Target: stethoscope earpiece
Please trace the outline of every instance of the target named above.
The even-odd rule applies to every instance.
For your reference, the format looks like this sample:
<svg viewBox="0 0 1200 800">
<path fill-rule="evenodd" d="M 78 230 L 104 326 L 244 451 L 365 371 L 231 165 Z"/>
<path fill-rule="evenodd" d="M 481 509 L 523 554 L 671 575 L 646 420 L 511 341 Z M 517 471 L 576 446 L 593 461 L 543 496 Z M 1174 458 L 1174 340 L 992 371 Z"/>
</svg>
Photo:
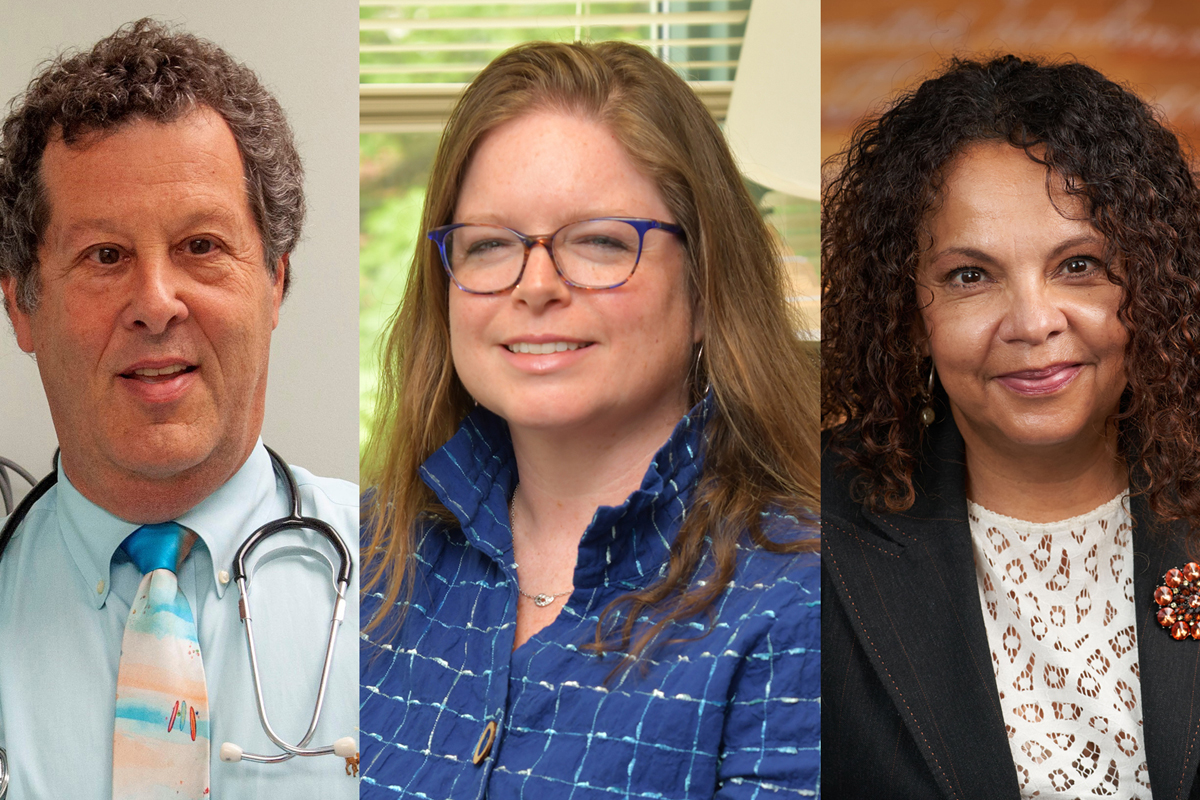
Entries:
<svg viewBox="0 0 1200 800">
<path fill-rule="evenodd" d="M 237 745 L 230 742 L 226 742 L 221 745 L 219 753 L 219 757 L 222 762 L 233 763 L 241 761 L 243 753 L 242 748 Z"/>
</svg>

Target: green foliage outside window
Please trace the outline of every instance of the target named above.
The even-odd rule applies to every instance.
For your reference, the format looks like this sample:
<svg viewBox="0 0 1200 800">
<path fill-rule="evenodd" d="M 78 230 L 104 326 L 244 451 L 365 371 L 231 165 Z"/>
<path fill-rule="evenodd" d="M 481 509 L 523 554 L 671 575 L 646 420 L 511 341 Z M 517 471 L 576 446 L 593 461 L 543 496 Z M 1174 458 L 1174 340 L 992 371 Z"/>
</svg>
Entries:
<svg viewBox="0 0 1200 800">
<path fill-rule="evenodd" d="M 360 442 L 366 441 L 374 408 L 378 375 L 378 341 L 401 298 L 414 252 L 429 170 L 439 135 L 431 133 L 403 134 L 375 134 L 360 135 Z"/>
</svg>

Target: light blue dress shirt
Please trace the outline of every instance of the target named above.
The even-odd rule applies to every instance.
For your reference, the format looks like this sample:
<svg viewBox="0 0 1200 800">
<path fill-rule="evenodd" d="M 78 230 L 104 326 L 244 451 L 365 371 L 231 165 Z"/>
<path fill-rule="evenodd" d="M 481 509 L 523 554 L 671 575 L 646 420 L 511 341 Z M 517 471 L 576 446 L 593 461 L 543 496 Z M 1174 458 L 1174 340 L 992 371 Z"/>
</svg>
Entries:
<svg viewBox="0 0 1200 800">
<path fill-rule="evenodd" d="M 115 691 L 124 626 L 142 574 L 118 546 L 136 528 L 86 500 L 59 469 L 59 483 L 34 505 L 0 560 L 0 747 L 6 748 L 12 774 L 9 800 L 52 798 L 110 800 Z M 257 713 L 236 584 L 229 579 L 235 550 L 256 528 L 289 512 L 286 484 L 277 479 L 261 441 L 232 479 L 176 521 L 200 536 L 179 572 L 179 584 L 194 612 L 204 662 L 212 727 L 211 796 L 223 800 L 262 798 L 358 798 L 358 783 L 339 756 L 295 758 L 281 764 L 225 763 L 218 759 L 220 745 L 229 740 L 250 753 L 273 754 L 280 751 L 267 740 Z M 259 666 L 270 723 L 281 737 L 295 744 L 311 720 L 333 605 L 332 575 L 323 560 L 299 553 L 268 561 L 252 579 L 250 593 Z M 344 736 L 358 737 L 358 489 L 353 483 L 316 477 L 293 466 L 304 513 L 332 524 L 356 558 L 346 616 L 337 644 L 322 717 L 310 747 L 325 746 Z M 251 560 L 279 546 L 311 544 L 337 563 L 333 550 L 316 534 L 286 532 L 266 541 Z"/>
</svg>

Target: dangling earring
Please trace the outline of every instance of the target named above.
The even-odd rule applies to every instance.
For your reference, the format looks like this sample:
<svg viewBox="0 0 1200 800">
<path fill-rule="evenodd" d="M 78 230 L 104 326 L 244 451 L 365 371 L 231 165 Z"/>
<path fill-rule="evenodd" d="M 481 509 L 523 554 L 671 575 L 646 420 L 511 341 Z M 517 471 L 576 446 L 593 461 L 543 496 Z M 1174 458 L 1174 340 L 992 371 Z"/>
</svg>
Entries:
<svg viewBox="0 0 1200 800">
<path fill-rule="evenodd" d="M 935 368 L 931 360 L 931 366 L 927 386 L 924 393 L 923 400 L 923 406 L 920 412 L 920 420 L 923 426 L 927 427 L 935 421 L 935 413 L 933 407 L 933 392 L 935 373 Z"/>
<path fill-rule="evenodd" d="M 699 379 L 701 374 L 703 347 L 703 341 L 699 345 L 693 369 L 693 385 L 698 386 Z M 703 389 L 700 393 L 701 397 L 707 396 L 711 388 L 711 381 L 706 379 L 706 383 Z"/>
</svg>

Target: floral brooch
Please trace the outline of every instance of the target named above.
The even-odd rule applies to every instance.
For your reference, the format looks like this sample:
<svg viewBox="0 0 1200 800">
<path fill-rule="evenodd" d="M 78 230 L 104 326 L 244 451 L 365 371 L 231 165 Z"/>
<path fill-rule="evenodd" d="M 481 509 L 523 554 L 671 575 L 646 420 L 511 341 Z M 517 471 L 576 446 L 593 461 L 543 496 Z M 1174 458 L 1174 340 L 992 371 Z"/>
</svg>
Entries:
<svg viewBox="0 0 1200 800">
<path fill-rule="evenodd" d="M 1162 582 L 1155 590 L 1154 600 L 1160 607 L 1157 613 L 1157 620 L 1161 626 L 1168 629 L 1171 636 L 1178 641 L 1190 637 L 1200 640 L 1200 566 L 1195 562 L 1189 562 L 1181 568 L 1173 568 L 1167 571 Z"/>
</svg>

